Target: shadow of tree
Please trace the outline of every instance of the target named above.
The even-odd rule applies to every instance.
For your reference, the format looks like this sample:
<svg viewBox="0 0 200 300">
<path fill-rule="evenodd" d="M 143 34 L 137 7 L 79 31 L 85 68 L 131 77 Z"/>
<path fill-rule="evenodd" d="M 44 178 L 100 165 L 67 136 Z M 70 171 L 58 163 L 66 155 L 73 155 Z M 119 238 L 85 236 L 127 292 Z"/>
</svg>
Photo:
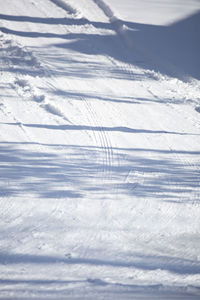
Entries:
<svg viewBox="0 0 200 300">
<path fill-rule="evenodd" d="M 90 24 L 97 28 L 108 29 L 112 29 L 112 25 L 109 23 L 98 22 L 92 21 L 87 20 L 89 19 L 84 18 L 80 18 L 78 19 L 66 17 L 64 18 L 53 18 L 55 17 L 49 18 L 36 17 L 24 16 L 18 16 L 10 15 L 0 14 L 0 19 L 10 21 L 21 22 L 25 22 L 46 24 L 53 25 L 51 24 L 58 25 L 71 25 L 69 26 L 76 25 L 78 26 Z"/>
<path fill-rule="evenodd" d="M 161 201 L 169 201 L 181 204 L 195 200 L 199 187 L 199 175 L 197 167 L 187 164 L 181 160 L 181 156 L 185 157 L 185 152 L 160 151 L 155 149 L 125 149 L 104 147 L 91 147 L 70 145 L 42 145 L 49 148 L 48 152 L 34 152 L 27 149 L 28 144 L 24 144 L 6 143 L 1 143 L 0 154 L 1 168 L 0 166 L 1 182 L 1 196 L 6 196 L 28 194 L 32 193 L 44 199 L 63 198 L 82 198 L 85 193 L 90 193 L 90 197 L 94 198 L 95 193 L 105 198 L 107 193 L 110 194 L 117 190 L 124 195 L 131 195 L 141 199 L 152 197 Z M 57 155 L 55 150 L 53 154 L 51 149 L 61 147 L 65 149 L 64 156 Z M 105 158 L 108 154 L 112 150 L 113 160 L 108 162 Z M 196 152 L 187 152 L 187 155 L 196 155 Z M 180 156 L 179 161 L 174 158 L 174 154 Z M 9 181 L 13 181 L 9 186 L 4 183 Z M 115 163 L 120 160 L 120 165 Z M 42 144 L 38 144 L 39 148 Z"/>
<path fill-rule="evenodd" d="M 74 51 L 84 53 L 89 55 L 104 54 L 124 62 L 141 66 L 148 69 L 152 68 L 162 73 L 170 75 L 174 74 L 181 77 L 185 74 L 195 78 L 200 79 L 200 64 L 199 55 L 200 51 L 199 32 L 199 21 L 200 13 L 199 12 L 182 20 L 167 26 L 148 25 L 118 20 L 118 25 L 99 22 L 91 22 L 84 18 L 79 19 L 61 18 L 43 18 L 23 16 L 16 16 L 0 14 L 0 19 L 22 22 L 29 22 L 49 24 L 59 24 L 72 25 L 76 24 L 78 26 L 89 24 L 97 28 L 109 29 L 114 30 L 119 24 L 123 24 L 127 26 L 125 33 L 125 38 L 123 42 L 124 35 L 96 34 L 80 33 L 59 34 L 48 32 L 24 32 L 2 27 L 0 29 L 4 33 L 34 38 L 40 37 L 53 38 L 61 38 L 69 41 L 66 43 L 57 43 L 55 46 L 62 48 L 70 49 Z M 138 61 L 138 55 L 142 58 Z"/>
<path fill-rule="evenodd" d="M 200 79 L 200 61 L 199 57 L 200 49 L 200 42 L 198 37 L 200 32 L 200 10 L 194 14 L 184 19 L 167 26 L 160 26 L 131 23 L 127 26 L 135 30 L 128 30 L 128 35 L 134 45 L 143 51 L 146 56 L 153 59 L 156 62 L 158 62 L 158 68 L 161 73 L 172 74 L 175 70 L 175 74 L 185 74 L 195 78 Z M 148 52 L 144 50 L 148 48 Z"/>
<path fill-rule="evenodd" d="M 198 135 L 200 134 L 186 133 L 169 131 L 159 130 L 138 129 L 123 126 L 109 127 L 101 126 L 96 126 L 76 125 L 57 125 L 39 124 L 11 123 L 5 123 L 3 124 L 14 126 L 23 125 L 21 126 L 27 127 L 38 128 L 56 130 L 71 130 L 80 131 L 78 130 L 85 131 L 83 130 L 90 131 L 106 131 L 128 133 L 135 133 L 135 134 L 139 133 L 158 134 L 165 134 L 184 135 Z"/>
<path fill-rule="evenodd" d="M 185 275 L 190 274 L 200 274 L 200 263 L 190 260 L 177 258 L 178 257 L 156 256 L 149 256 L 134 254 L 132 254 L 132 260 L 128 259 L 128 261 L 105 260 L 92 258 L 61 258 L 54 256 L 42 255 L 20 254 L 16 254 L 0 253 L 0 264 L 55 264 L 64 263 L 67 265 L 80 265 L 109 266 L 113 267 L 136 268 L 142 270 L 166 270 L 172 273 Z"/>
<path fill-rule="evenodd" d="M 25 296 L 19 297 L 19 294 L 23 294 L 24 290 L 21 286 L 25 286 L 30 291 L 35 294 L 34 299 L 39 300 L 43 299 L 50 300 L 54 299 L 58 300 L 63 299 L 80 299 L 84 296 L 89 300 L 104 298 L 110 300 L 114 298 L 119 300 L 123 299 L 132 300 L 134 296 L 134 300 L 145 300 L 147 299 L 154 300 L 158 299 L 165 300 L 171 299 L 176 300 L 199 300 L 198 291 L 198 287 L 192 286 L 187 289 L 184 287 L 176 285 L 176 287 L 170 286 L 164 286 L 160 284 L 146 284 L 141 285 L 137 284 L 126 284 L 114 282 L 109 282 L 96 278 L 91 278 L 80 280 L 43 280 L 39 279 L 33 280 L 27 280 L 18 278 L 16 279 L 0 279 L 0 285 L 5 285 L 10 292 L 10 286 L 13 286 L 12 291 L 16 295 L 15 297 L 9 296 L 2 299 L 11 300 L 30 300 Z M 197 294 L 191 292 L 197 290 Z M 5 287 L 3 291 L 6 291 Z"/>
</svg>

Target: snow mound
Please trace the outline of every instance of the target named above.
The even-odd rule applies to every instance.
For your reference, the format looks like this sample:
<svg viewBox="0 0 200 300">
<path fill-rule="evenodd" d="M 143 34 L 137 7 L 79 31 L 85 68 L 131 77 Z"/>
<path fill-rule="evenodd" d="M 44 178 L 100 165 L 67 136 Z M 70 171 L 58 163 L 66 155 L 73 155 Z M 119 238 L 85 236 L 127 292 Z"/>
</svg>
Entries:
<svg viewBox="0 0 200 300">
<path fill-rule="evenodd" d="M 2 63 L 7 66 L 7 70 L 12 70 L 15 72 L 19 72 L 22 74 L 37 74 L 38 75 L 42 73 L 41 70 L 41 66 L 38 60 L 33 53 L 15 41 L 11 39 L 8 39 L 6 35 L 2 34 L 0 38 L 1 58 Z M 6 31 L 2 28 L 0 28 L 1 31 Z"/>
</svg>

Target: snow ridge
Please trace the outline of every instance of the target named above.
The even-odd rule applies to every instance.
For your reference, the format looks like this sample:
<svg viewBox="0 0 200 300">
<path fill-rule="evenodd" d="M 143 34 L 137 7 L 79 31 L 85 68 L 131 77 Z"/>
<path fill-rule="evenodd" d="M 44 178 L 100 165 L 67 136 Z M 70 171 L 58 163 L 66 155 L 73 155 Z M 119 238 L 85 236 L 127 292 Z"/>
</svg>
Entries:
<svg viewBox="0 0 200 300">
<path fill-rule="evenodd" d="M 118 20 L 116 16 L 115 17 L 114 13 L 108 5 L 102 0 L 93 0 L 99 7 L 109 19 L 111 23 L 112 22 Z"/>
<path fill-rule="evenodd" d="M 66 1 L 60 0 L 51 0 L 51 2 L 52 2 L 56 5 L 68 12 L 70 14 L 75 15 L 79 15 L 79 12 L 73 7 L 68 3 L 64 2 Z"/>
<path fill-rule="evenodd" d="M 32 74 L 37 75 L 35 74 L 42 76 L 43 72 L 41 72 L 41 67 L 40 63 L 33 53 L 15 41 L 15 43 L 12 39 L 8 39 L 5 34 L 1 34 L 0 38 L 1 56 L 1 60 L 3 64 L 3 62 L 13 70 L 18 71 L 22 74 Z M 0 28 L 0 32 L 1 30 L 3 33 L 3 28 Z"/>
<path fill-rule="evenodd" d="M 45 71 L 40 63 L 33 53 L 18 43 L 6 38 L 3 34 L 0 38 L 1 53 L 1 57 L 0 64 L 5 64 L 8 70 L 12 70 L 7 79 L 11 86 L 21 98 L 31 101 L 37 102 L 39 106 L 47 112 L 63 119 L 69 122 L 65 115 L 58 106 L 53 103 L 44 93 L 41 93 L 40 89 L 36 87 L 36 82 L 45 84 L 43 77 Z"/>
<path fill-rule="evenodd" d="M 14 81 L 11 85 L 12 86 L 13 86 L 16 91 L 18 95 L 27 100 L 32 101 L 39 103 L 40 107 L 44 109 L 47 112 L 54 115 L 62 118 L 67 121 L 71 123 L 65 115 L 58 106 L 53 103 L 51 103 L 51 100 L 39 91 L 38 88 L 33 85 L 32 86 L 31 80 L 32 82 L 32 77 L 27 75 L 24 76 L 16 77 Z M 40 79 L 39 77 L 38 80 Z"/>
</svg>

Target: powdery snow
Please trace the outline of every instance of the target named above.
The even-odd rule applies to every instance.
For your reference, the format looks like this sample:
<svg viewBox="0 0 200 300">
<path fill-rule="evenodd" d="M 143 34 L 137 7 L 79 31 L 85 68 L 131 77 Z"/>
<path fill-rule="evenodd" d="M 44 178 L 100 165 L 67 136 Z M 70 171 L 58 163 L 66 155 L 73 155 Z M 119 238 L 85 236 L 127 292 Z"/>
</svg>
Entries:
<svg viewBox="0 0 200 300">
<path fill-rule="evenodd" d="M 200 75 L 198 65 L 199 59 L 199 45 L 196 39 L 199 2 L 192 0 L 189 5 L 185 0 L 147 1 L 130 1 L 96 0 L 5 0 L 1 3 L 0 24 L 0 126 L 0 169 L 1 237 L 0 241 L 1 287 L 0 299 L 169 299 L 200 299 L 200 247 L 199 232 L 200 224 L 199 149 Z M 143 6 L 151 10 L 149 14 L 144 12 Z"/>
</svg>

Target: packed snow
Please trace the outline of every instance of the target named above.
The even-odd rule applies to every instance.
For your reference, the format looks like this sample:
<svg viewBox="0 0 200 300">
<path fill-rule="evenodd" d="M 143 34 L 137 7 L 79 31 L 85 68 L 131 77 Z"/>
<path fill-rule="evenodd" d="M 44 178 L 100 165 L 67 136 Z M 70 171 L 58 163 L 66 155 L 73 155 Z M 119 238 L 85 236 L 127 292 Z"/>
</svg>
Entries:
<svg viewBox="0 0 200 300">
<path fill-rule="evenodd" d="M 200 97 L 200 47 L 199 36 L 200 2 L 196 0 L 114 0 L 5 0 L 1 2 L 0 19 L 0 161 L 0 194 L 1 214 L 0 263 L 1 267 L 0 288 L 0 299 L 57 299 L 117 299 L 122 300 L 133 299 L 200 300 Z"/>
</svg>

